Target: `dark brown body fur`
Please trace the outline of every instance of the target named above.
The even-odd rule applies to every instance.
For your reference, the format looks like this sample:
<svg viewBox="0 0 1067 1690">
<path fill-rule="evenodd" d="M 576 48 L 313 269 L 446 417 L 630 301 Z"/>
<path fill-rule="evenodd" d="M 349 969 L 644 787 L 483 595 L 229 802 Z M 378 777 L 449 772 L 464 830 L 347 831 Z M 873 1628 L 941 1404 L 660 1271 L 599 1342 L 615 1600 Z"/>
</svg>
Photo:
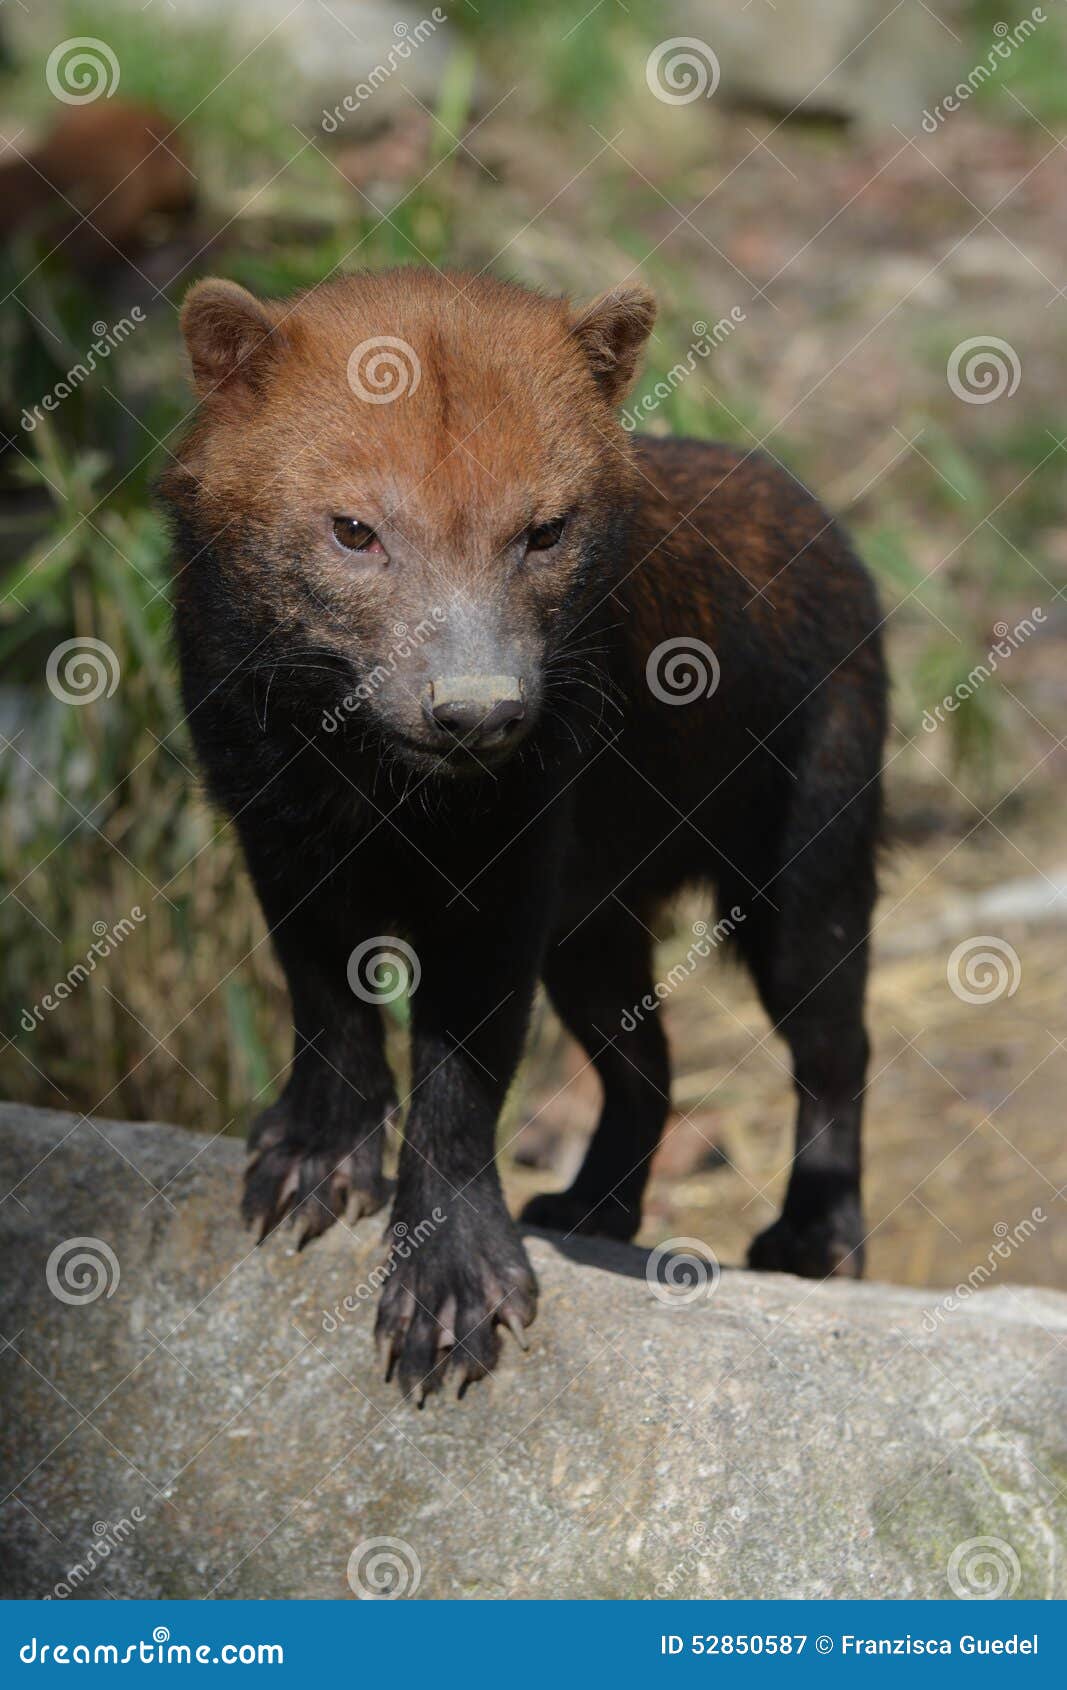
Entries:
<svg viewBox="0 0 1067 1690">
<path fill-rule="evenodd" d="M 539 977 L 604 1082 L 603 1119 L 572 1189 L 531 1203 L 527 1219 L 560 1230 L 634 1236 L 648 1165 L 669 1109 L 669 1060 L 656 1006 L 650 925 L 659 904 L 687 882 L 709 886 L 794 1061 L 798 1142 L 782 1218 L 754 1243 L 752 1264 L 815 1275 L 861 1271 L 860 1114 L 868 1047 L 862 1020 L 886 693 L 875 592 L 840 531 L 806 490 L 763 456 L 693 441 L 628 440 L 614 419 L 654 312 L 642 289 L 609 294 L 582 313 L 492 281 L 403 273 L 352 278 L 292 305 L 261 305 L 227 283 L 200 284 L 186 308 L 186 330 L 205 411 L 166 487 L 176 517 L 179 638 L 188 715 L 213 793 L 234 819 L 292 992 L 297 1045 L 288 1087 L 255 1126 L 244 1208 L 268 1230 L 290 1215 L 313 1237 L 346 1210 L 380 1205 L 382 1126 L 395 1104 L 377 1007 L 349 987 L 352 949 L 382 934 L 408 943 L 421 970 L 412 1005 L 413 1074 L 378 1331 L 405 1388 L 424 1393 L 453 1369 L 470 1379 L 494 1365 L 502 1323 L 519 1335 L 534 1315 L 536 1286 L 498 1185 L 493 1139 Z M 419 381 L 393 404 L 354 399 L 345 364 L 353 346 L 388 334 L 418 355 Z M 519 720 L 498 732 L 445 728 L 434 700 L 474 666 L 498 688 L 510 676 Z M 391 629 L 430 630 L 399 662 L 388 654 Z M 682 673 L 664 687 L 664 642 L 681 643 Z M 416 1249 L 403 1243 L 434 1214 Z"/>
</svg>

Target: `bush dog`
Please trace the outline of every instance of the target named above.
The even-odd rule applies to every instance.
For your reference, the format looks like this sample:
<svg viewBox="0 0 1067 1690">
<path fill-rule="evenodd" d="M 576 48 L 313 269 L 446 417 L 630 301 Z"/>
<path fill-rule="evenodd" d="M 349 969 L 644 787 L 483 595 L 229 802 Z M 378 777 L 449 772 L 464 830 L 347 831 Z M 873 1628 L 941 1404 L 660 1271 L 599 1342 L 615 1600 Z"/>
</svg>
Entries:
<svg viewBox="0 0 1067 1690">
<path fill-rule="evenodd" d="M 9 240 L 19 229 L 41 234 L 76 267 L 102 268 L 142 248 L 155 220 L 182 218 L 193 208 L 195 177 L 183 159 L 184 145 L 172 122 L 155 108 L 109 97 L 95 104 L 66 109 L 31 154 L 23 156 L 16 146 L 0 165 L 0 235 Z"/>
<path fill-rule="evenodd" d="M 644 287 L 618 287 L 583 309 L 493 279 L 412 269 L 341 277 L 288 302 L 261 302 L 232 282 L 204 279 L 190 291 L 181 316 L 200 412 L 162 486 L 173 515 L 178 639 L 187 714 L 212 795 L 234 821 L 291 994 L 296 1046 L 285 1090 L 252 1126 L 243 1213 L 269 1233 L 285 1216 L 301 1222 L 303 1244 L 345 1213 L 368 1214 L 386 1201 L 381 1149 L 397 1097 L 383 1051 L 381 953 L 401 951 L 410 971 L 412 1075 L 376 1331 L 390 1372 L 420 1401 L 452 1372 L 462 1386 L 494 1367 L 504 1326 L 521 1341 L 535 1313 L 536 1283 L 501 1191 L 493 1141 L 539 980 L 603 1082 L 601 1120 L 571 1188 L 532 1200 L 522 1218 L 538 1227 L 630 1240 L 638 1230 L 649 1161 L 669 1112 L 669 1054 L 658 1014 L 627 1012 L 655 995 L 650 929 L 658 906 L 687 882 L 711 887 L 772 1021 L 791 1049 L 797 1099 L 796 1149 L 781 1217 L 751 1245 L 750 1266 L 816 1276 L 861 1273 L 860 1118 L 868 1049 L 863 1012 L 886 703 L 876 592 L 841 531 L 804 487 L 762 454 L 686 439 L 634 438 L 616 420 L 656 314 Z"/>
</svg>

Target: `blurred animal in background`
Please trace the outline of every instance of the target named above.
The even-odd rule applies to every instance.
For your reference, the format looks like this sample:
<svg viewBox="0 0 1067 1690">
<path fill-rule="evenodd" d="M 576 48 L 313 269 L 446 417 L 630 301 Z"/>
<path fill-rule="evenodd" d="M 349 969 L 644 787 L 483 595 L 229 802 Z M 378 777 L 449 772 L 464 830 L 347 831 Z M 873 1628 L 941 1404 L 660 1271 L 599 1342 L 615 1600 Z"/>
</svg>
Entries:
<svg viewBox="0 0 1067 1690">
<path fill-rule="evenodd" d="M 38 234 L 63 247 L 74 264 L 96 268 L 133 255 L 165 221 L 184 218 L 194 205 L 196 181 L 170 119 L 153 107 L 116 99 L 66 110 L 37 146 L 24 154 L 12 147 L 0 168 L 0 234 L 8 240 L 16 233 Z"/>
</svg>

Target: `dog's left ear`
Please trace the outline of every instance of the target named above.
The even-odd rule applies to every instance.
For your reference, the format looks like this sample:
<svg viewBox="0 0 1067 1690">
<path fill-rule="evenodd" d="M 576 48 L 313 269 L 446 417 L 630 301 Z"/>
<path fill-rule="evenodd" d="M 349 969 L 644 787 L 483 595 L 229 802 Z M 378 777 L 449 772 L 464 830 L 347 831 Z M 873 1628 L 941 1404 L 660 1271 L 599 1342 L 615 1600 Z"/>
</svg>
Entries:
<svg viewBox="0 0 1067 1690">
<path fill-rule="evenodd" d="M 595 379 L 612 404 L 619 403 L 632 383 L 640 357 L 655 322 L 657 307 L 654 295 L 644 286 L 612 288 L 573 315 L 572 332 L 581 345 Z"/>
</svg>

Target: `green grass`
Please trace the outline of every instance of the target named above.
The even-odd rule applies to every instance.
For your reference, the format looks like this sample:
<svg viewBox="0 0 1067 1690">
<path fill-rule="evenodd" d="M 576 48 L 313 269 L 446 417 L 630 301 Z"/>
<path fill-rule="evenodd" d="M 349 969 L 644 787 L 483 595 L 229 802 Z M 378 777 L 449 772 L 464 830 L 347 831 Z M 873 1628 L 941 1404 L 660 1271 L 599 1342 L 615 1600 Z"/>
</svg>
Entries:
<svg viewBox="0 0 1067 1690">
<path fill-rule="evenodd" d="M 1067 121 L 1067 17 L 1058 0 L 1048 0 L 1040 9 L 1046 19 L 1005 58 L 997 58 L 996 76 L 981 85 L 974 98 L 980 108 L 995 109 L 999 119 L 1015 124 L 1058 126 Z M 1022 21 L 1031 17 L 1031 7 L 1006 8 L 1000 0 L 977 0 L 968 10 L 967 57 L 962 80 L 974 64 L 984 63 L 999 41 L 1005 24 L 1011 32 Z"/>
</svg>

